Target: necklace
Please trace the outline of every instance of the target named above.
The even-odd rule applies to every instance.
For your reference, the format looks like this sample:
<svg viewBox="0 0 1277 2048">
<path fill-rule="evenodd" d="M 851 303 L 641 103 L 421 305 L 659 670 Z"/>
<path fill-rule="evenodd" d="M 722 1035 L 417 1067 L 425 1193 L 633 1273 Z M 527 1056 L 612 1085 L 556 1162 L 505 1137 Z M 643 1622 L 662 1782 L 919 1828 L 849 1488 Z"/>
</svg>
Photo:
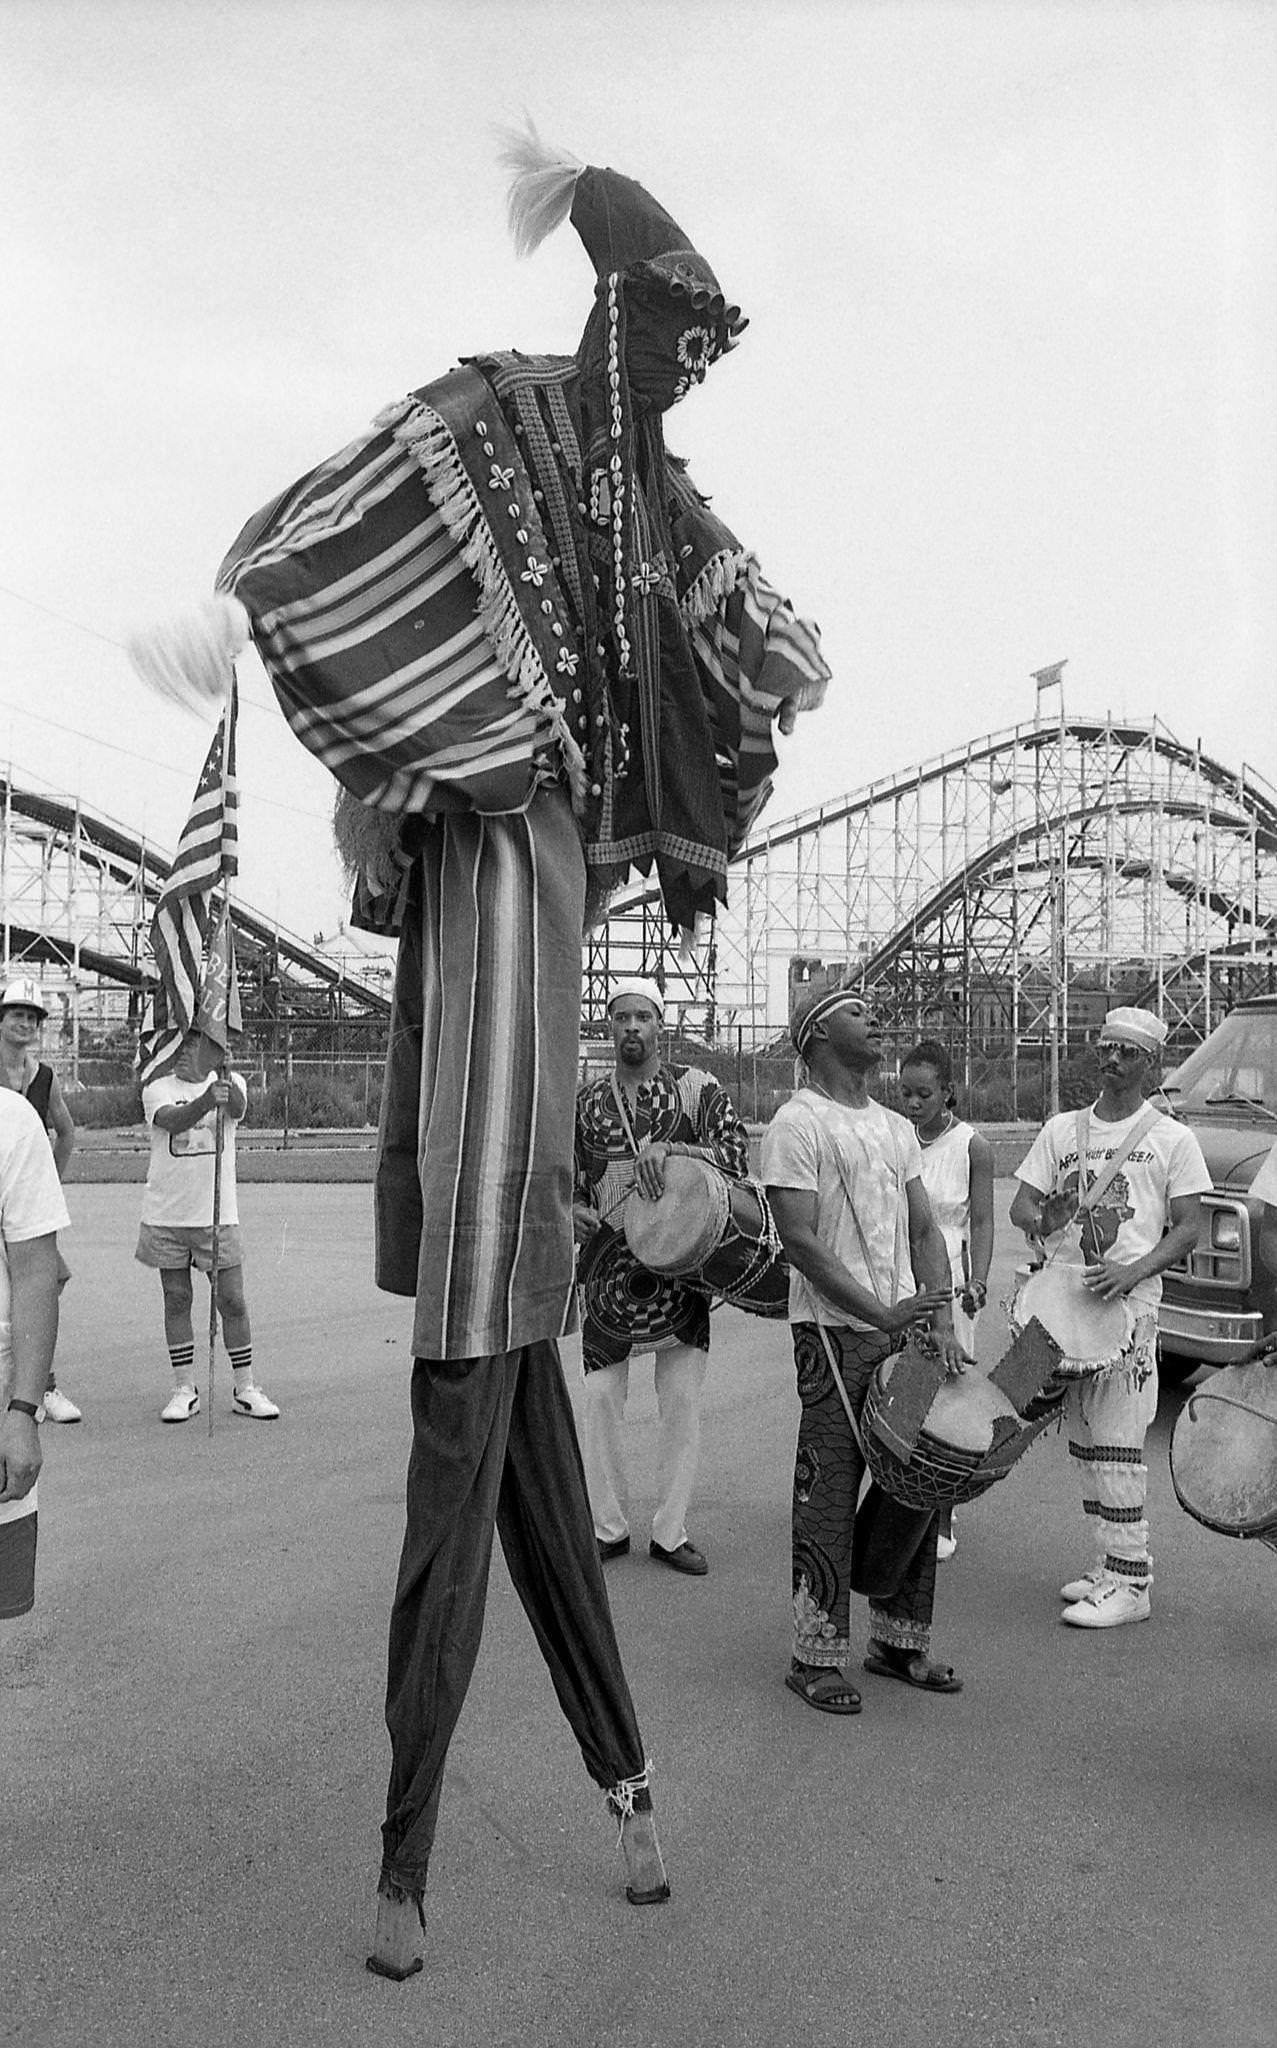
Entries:
<svg viewBox="0 0 1277 2048">
<path fill-rule="evenodd" d="M 856 1108 L 868 1105 L 849 1104 L 836 1097 L 818 1081 L 809 1076 L 806 1085 L 838 1107 Z"/>
<path fill-rule="evenodd" d="M 927 1149 L 945 1135 L 953 1126 L 956 1120 L 954 1114 L 951 1110 L 946 1110 L 945 1115 L 945 1120 L 938 1131 L 930 1138 L 924 1138 L 919 1131 L 918 1136 L 919 1144 L 922 1149 Z"/>
</svg>

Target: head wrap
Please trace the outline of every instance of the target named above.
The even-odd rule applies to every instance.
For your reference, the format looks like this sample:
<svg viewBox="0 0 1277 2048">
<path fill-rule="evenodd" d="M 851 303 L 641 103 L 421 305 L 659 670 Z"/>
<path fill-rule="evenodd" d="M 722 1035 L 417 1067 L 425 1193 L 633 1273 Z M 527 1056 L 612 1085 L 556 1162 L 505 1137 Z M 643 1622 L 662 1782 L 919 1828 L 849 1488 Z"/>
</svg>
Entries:
<svg viewBox="0 0 1277 2048">
<path fill-rule="evenodd" d="M 1099 1043 L 1115 1042 L 1133 1045 L 1146 1052 L 1156 1054 L 1161 1052 L 1168 1036 L 1168 1026 L 1152 1012 L 1138 1007 L 1119 1007 L 1107 1013 L 1099 1035 Z"/>
<path fill-rule="evenodd" d="M 664 995 L 654 980 L 641 978 L 622 978 L 613 983 L 608 999 L 607 1008 L 609 1016 L 616 1002 L 627 996 L 647 1001 L 654 1009 L 659 1019 L 664 1019 Z"/>
<path fill-rule="evenodd" d="M 863 992 L 840 984 L 836 987 L 804 992 L 796 1004 L 790 1020 L 790 1037 L 799 1056 L 805 1056 L 811 1039 L 819 1025 L 828 1017 L 840 1009 L 854 1003 L 867 1010 L 870 1002 Z"/>
<path fill-rule="evenodd" d="M 38 983 L 29 978 L 20 978 L 10 982 L 0 995 L 0 1011 L 19 1007 L 33 1010 L 42 1019 L 46 1019 L 49 1013 Z"/>
</svg>

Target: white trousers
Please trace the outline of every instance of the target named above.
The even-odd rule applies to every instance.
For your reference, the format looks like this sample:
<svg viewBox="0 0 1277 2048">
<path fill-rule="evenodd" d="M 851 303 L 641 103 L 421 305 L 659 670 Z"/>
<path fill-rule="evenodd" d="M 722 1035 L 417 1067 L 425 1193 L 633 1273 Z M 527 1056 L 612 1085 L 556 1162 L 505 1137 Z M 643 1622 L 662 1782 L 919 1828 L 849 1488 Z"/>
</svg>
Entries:
<svg viewBox="0 0 1277 2048">
<path fill-rule="evenodd" d="M 1155 1323 L 1145 1322 L 1124 1357 L 1132 1362 L 1074 1382 L 1066 1396 L 1065 1417 L 1069 1453 L 1081 1481 L 1082 1506 L 1094 1533 L 1096 1566 L 1140 1586 L 1151 1584 L 1152 1570 L 1146 1504 L 1148 1469 L 1144 1459 L 1144 1440 L 1157 1411 L 1158 1383 L 1154 1364 Z"/>
<path fill-rule="evenodd" d="M 708 1352 L 677 1342 L 654 1352 L 654 1376 L 658 1415 L 656 1502 L 651 1538 L 664 1549 L 675 1550 L 687 1539 L 686 1517 L 699 1461 L 701 1392 L 708 1364 Z M 623 1429 L 631 1360 L 625 1361 L 584 1374 L 582 1453 L 596 1536 L 603 1542 L 617 1541 L 629 1533 Z"/>
</svg>

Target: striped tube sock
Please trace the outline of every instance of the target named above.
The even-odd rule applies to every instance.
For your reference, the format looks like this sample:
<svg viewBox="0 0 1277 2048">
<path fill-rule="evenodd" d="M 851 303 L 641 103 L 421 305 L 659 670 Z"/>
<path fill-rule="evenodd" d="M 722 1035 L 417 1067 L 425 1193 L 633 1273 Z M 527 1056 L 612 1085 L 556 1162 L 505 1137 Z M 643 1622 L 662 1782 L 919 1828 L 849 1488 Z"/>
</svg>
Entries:
<svg viewBox="0 0 1277 2048">
<path fill-rule="evenodd" d="M 239 1393 L 252 1384 L 252 1344 L 238 1348 L 227 1347 L 232 1369 L 234 1390 Z"/>
<path fill-rule="evenodd" d="M 180 1387 L 194 1387 L 194 1355 L 195 1347 L 193 1339 L 190 1343 L 168 1346 L 175 1386 Z"/>
</svg>

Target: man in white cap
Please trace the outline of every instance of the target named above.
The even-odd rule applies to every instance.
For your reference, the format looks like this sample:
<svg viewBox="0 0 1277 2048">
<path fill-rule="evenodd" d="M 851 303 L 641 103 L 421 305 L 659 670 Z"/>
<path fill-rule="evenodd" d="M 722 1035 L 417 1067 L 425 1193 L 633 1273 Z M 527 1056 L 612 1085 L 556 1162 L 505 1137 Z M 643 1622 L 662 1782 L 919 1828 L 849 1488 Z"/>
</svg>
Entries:
<svg viewBox="0 0 1277 2048">
<path fill-rule="evenodd" d="M 583 1251 L 579 1270 L 585 1391 L 582 1451 L 600 1555 L 605 1561 L 628 1553 L 630 1544 L 622 1436 L 631 1353 L 653 1351 L 658 1416 L 657 1497 L 649 1546 L 650 1557 L 680 1573 L 699 1576 L 709 1569 L 703 1553 L 687 1539 L 686 1519 L 699 1458 L 701 1392 L 708 1363 L 710 1306 L 706 1296 L 683 1281 L 659 1277 L 637 1264 L 620 1233 L 621 1209 L 632 1191 L 641 1199 L 658 1199 L 664 1191 L 664 1163 L 672 1154 L 701 1158 L 735 1179 L 749 1174 L 749 1136 L 723 1086 L 706 1070 L 665 1063 L 660 1052 L 665 999 L 655 981 L 623 978 L 613 984 L 608 1005 L 615 1054 L 613 1074 L 582 1089 L 577 1101 L 574 1223 Z"/>
<path fill-rule="evenodd" d="M 53 1162 L 59 1182 L 63 1179 L 75 1146 L 75 1127 L 53 1067 L 39 1058 L 39 1039 L 49 1013 L 43 993 L 36 980 L 25 977 L 10 981 L 0 993 L 0 1084 L 25 1097 L 39 1116 L 53 1148 Z M 66 1425 L 81 1421 L 81 1408 L 59 1387 L 51 1363 L 48 1383 L 39 1406 L 38 1418 Z M 59 1295 L 70 1277 L 70 1270 L 59 1251 L 56 1261 Z"/>
<path fill-rule="evenodd" d="M 1198 1238 L 1202 1197 L 1213 1183 L 1193 1132 L 1145 1101 L 1154 1084 L 1168 1027 L 1150 1010 L 1124 1006 L 1108 1013 L 1099 1035 L 1100 1096 L 1091 1108 L 1050 1117 L 1021 1165 L 1010 1217 L 1035 1249 L 1079 1225 L 1085 1285 L 1100 1301 L 1128 1303 L 1128 1336 L 1119 1356 L 1103 1370 L 1071 1382 L 1064 1409 L 1071 1455 L 1081 1476 L 1083 1512 L 1091 1519 L 1096 1539 L 1095 1563 L 1061 1588 L 1065 1624 L 1102 1629 L 1149 1618 L 1152 1571 L 1146 1505 L 1147 1475 L 1143 1443 L 1157 1408 L 1156 1332 L 1162 1273 L 1190 1250 Z M 1068 1244 L 1063 1239 L 1049 1253 L 1053 1257 Z"/>
</svg>

